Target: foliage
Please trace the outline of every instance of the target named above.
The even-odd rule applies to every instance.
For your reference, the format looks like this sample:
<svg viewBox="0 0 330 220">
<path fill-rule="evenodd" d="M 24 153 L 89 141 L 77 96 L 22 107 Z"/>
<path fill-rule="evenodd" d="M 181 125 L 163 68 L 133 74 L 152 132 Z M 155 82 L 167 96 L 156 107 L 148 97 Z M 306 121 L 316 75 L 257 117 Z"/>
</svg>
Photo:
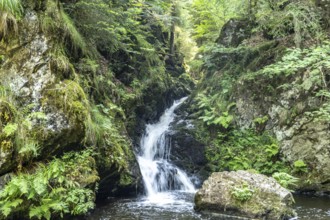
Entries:
<svg viewBox="0 0 330 220">
<path fill-rule="evenodd" d="M 70 43 L 71 41 L 74 50 L 78 50 L 79 49 L 81 50 L 83 54 L 90 54 L 90 50 L 87 47 L 85 40 L 76 28 L 74 23 L 71 18 L 67 15 L 63 9 L 60 9 L 60 16 L 63 23 L 62 22 L 63 27 L 61 28 L 64 30 L 65 38 L 67 35 L 70 39 Z"/>
<path fill-rule="evenodd" d="M 259 117 L 254 119 L 253 121 L 256 125 L 260 125 L 265 123 L 269 120 L 268 116 L 262 116 L 264 117 Z"/>
<path fill-rule="evenodd" d="M 254 190 L 249 188 L 248 184 L 244 183 L 241 187 L 234 187 L 231 192 L 231 194 L 235 200 L 242 202 L 245 202 L 251 199 L 253 195 L 254 191 Z"/>
<path fill-rule="evenodd" d="M 280 1 L 273 0 L 269 1 L 258 1 L 258 10 L 256 14 L 256 19 L 258 24 L 257 31 L 266 31 L 270 35 L 276 38 L 281 37 L 288 36 L 293 30 L 294 34 L 294 40 L 298 48 L 302 46 L 302 42 L 307 40 L 314 39 L 320 39 L 322 34 L 322 30 L 320 22 L 320 12 L 312 2 L 308 0 L 304 0 L 295 2 L 291 2 L 286 0 Z"/>
<path fill-rule="evenodd" d="M 21 16 L 22 14 L 23 9 L 20 0 L 0 0 L 0 11 L 3 13 L 9 13 L 16 17 L 17 18 Z"/>
<path fill-rule="evenodd" d="M 69 64 L 68 58 L 66 58 L 67 54 L 74 56 L 80 55 L 87 56 L 95 56 L 94 47 L 91 46 L 88 48 L 86 41 L 77 29 L 73 21 L 70 17 L 64 10 L 62 6 L 55 0 L 50 0 L 46 2 L 46 9 L 45 13 L 41 17 L 41 27 L 44 33 L 53 36 L 57 36 L 53 40 L 57 40 L 52 53 L 53 59 L 57 59 L 61 60 L 67 67 Z M 66 48 L 63 47 L 66 46 Z"/>
<path fill-rule="evenodd" d="M 290 175 L 290 174 L 283 172 L 275 172 L 277 173 L 273 173 L 272 177 L 283 187 L 289 189 L 294 186 L 295 186 L 299 179 L 295 177 Z"/>
<path fill-rule="evenodd" d="M 8 148 L 12 148 L 12 149 L 17 157 L 18 169 L 20 170 L 23 163 L 34 158 L 38 156 L 40 148 L 38 143 L 35 139 L 34 133 L 32 125 L 37 123 L 42 124 L 46 118 L 44 113 L 33 110 L 31 105 L 28 105 L 22 108 L 18 109 L 15 108 L 13 100 L 13 96 L 10 91 L 10 89 L 3 89 L 3 99 L 5 100 L 0 100 L 0 117 L 1 121 L 0 126 L 0 143 Z"/>
<path fill-rule="evenodd" d="M 217 139 L 213 141 L 211 146 L 207 148 L 206 156 L 213 171 L 230 170 L 243 170 L 254 169 L 259 172 L 267 175 L 281 171 L 286 171 L 287 167 L 285 163 L 279 159 L 279 155 L 280 155 L 278 143 L 273 137 L 266 133 L 258 134 L 252 130 L 233 130 L 223 134 L 219 134 Z"/>
<path fill-rule="evenodd" d="M 103 105 L 94 106 L 91 110 L 91 118 L 88 118 L 86 125 L 87 129 L 86 138 L 85 142 L 97 146 L 97 150 L 101 156 L 98 160 L 98 164 L 102 167 L 114 167 L 124 175 L 128 170 L 130 161 L 133 156 L 130 150 L 130 143 L 125 136 L 120 133 L 119 121 L 116 121 L 115 118 L 121 115 L 121 117 L 125 117 L 122 109 L 112 103 L 108 103 L 107 107 Z"/>
<path fill-rule="evenodd" d="M 13 177 L 6 185 L 0 193 L 0 209 L 2 217 L 8 217 L 11 215 L 21 215 L 30 216 L 30 218 L 44 219 L 49 219 L 53 216 L 61 217 L 65 214 L 77 215 L 86 213 L 90 209 L 94 207 L 94 192 L 88 187 L 95 183 L 98 179 L 97 173 L 94 168 L 95 162 L 92 157 L 92 150 L 86 150 L 86 151 L 74 153 L 67 153 L 60 159 L 54 159 L 46 165 L 39 163 L 34 173 L 20 173 Z"/>
<path fill-rule="evenodd" d="M 330 67 L 330 63 L 328 59 L 330 46 L 329 42 L 324 42 L 323 44 L 315 47 L 304 49 L 298 49 L 300 48 L 292 49 L 288 49 L 287 53 L 282 57 L 282 60 L 275 63 L 267 66 L 259 71 L 247 74 L 241 78 L 248 80 L 254 80 L 260 78 L 265 78 L 272 79 L 280 77 L 289 77 L 295 74 L 300 73 L 305 73 L 301 70 L 304 70 L 309 73 L 310 80 L 321 87 L 324 86 L 324 75 L 323 71 Z M 281 85 L 281 88 L 284 88 L 284 85 Z M 304 87 L 304 84 L 300 85 Z"/>
<path fill-rule="evenodd" d="M 14 134 L 16 131 L 18 127 L 19 126 L 15 123 L 9 123 L 3 128 L 2 132 L 6 135 L 4 136 L 8 137 Z"/>
<path fill-rule="evenodd" d="M 330 93 L 328 90 L 324 90 L 324 89 L 317 92 L 316 97 L 320 97 L 321 101 L 323 102 L 321 106 L 317 109 L 311 112 L 305 112 L 305 115 L 313 120 L 317 122 L 326 122 L 330 121 Z"/>
<path fill-rule="evenodd" d="M 70 121 L 75 121 L 84 122 L 86 117 L 87 119 L 89 102 L 86 95 L 84 91 L 78 83 L 74 81 L 70 80 L 65 80 L 60 83 L 52 85 L 45 89 L 43 94 L 42 105 L 46 106 L 51 103 L 59 109 L 57 110 L 66 112 L 69 117 Z"/>
<path fill-rule="evenodd" d="M 11 31 L 17 32 L 18 29 L 17 24 L 17 20 L 21 17 L 23 10 L 20 0 L 0 0 L 0 32 L 3 36 L 2 37 L 7 35 Z"/>
<path fill-rule="evenodd" d="M 190 8 L 191 18 L 194 28 L 193 36 L 196 40 L 199 45 L 210 43 L 215 41 L 218 36 L 221 29 L 224 24 L 231 18 L 233 18 L 243 14 L 247 6 L 246 1 L 234 0 L 235 1 L 215 0 L 193 0 Z"/>
<path fill-rule="evenodd" d="M 143 26 L 139 20 L 141 20 L 141 14 L 145 6 L 133 1 L 128 1 L 128 5 L 124 7 L 120 4 L 116 3 L 107 4 L 107 2 L 102 0 L 97 0 L 89 1 L 83 0 L 73 5 L 67 6 L 69 11 L 74 10 L 73 17 L 79 21 L 78 26 L 86 38 L 90 40 L 92 45 L 96 45 L 100 53 L 110 58 L 110 53 L 113 58 L 121 54 L 115 54 L 118 52 L 122 53 L 122 58 L 126 57 L 130 57 L 140 64 L 140 60 L 136 56 L 142 56 L 147 65 L 156 65 L 160 63 L 159 56 L 156 52 L 155 47 L 148 42 L 147 37 L 152 38 L 151 31 L 148 26 Z M 162 45 L 158 42 L 155 42 L 154 45 Z M 158 48 L 161 52 L 164 49 L 158 46 Z M 84 19 L 80 19 L 83 14 Z"/>
<path fill-rule="evenodd" d="M 234 103 L 227 105 L 225 111 L 224 108 L 225 107 L 223 103 L 216 102 L 217 98 L 216 100 L 214 97 L 209 98 L 203 94 L 199 94 L 196 98 L 197 102 L 198 100 L 197 106 L 199 107 L 200 111 L 203 114 L 198 118 L 200 119 L 208 125 L 217 125 L 221 126 L 226 129 L 228 128 L 233 120 L 233 116 L 229 114 L 229 110 L 236 104 Z"/>
<path fill-rule="evenodd" d="M 308 169 L 307 166 L 303 160 L 298 160 L 294 162 L 293 167 L 293 172 L 298 173 L 307 173 Z"/>
</svg>

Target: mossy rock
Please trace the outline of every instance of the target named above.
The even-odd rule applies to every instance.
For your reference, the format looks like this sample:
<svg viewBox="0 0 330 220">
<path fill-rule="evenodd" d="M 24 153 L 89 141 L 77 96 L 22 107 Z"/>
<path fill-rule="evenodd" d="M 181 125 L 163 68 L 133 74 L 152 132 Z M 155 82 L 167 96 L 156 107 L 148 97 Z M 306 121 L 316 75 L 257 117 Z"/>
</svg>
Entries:
<svg viewBox="0 0 330 220">
<path fill-rule="evenodd" d="M 237 216 L 246 217 L 254 219 L 287 219 L 296 215 L 291 206 L 294 202 L 292 194 L 286 189 L 282 187 L 273 179 L 260 174 L 251 173 L 246 171 L 238 171 L 236 172 L 225 172 L 213 173 L 209 179 L 204 182 L 202 188 L 196 193 L 195 200 L 195 209 L 199 211 L 205 211 Z"/>
<path fill-rule="evenodd" d="M 6 173 L 7 172 L 17 165 L 15 160 L 13 160 L 15 149 L 13 141 L 13 135 L 11 135 L 5 134 L 4 129 L 6 125 L 10 123 L 15 121 L 16 113 L 17 115 L 16 110 L 14 106 L 10 103 L 6 101 L 2 100 L 0 100 L 0 174 Z"/>
<path fill-rule="evenodd" d="M 43 153 L 51 154 L 52 152 L 60 150 L 69 150 L 81 146 L 81 143 L 85 136 L 86 127 L 85 123 L 89 115 L 89 104 L 86 96 L 83 90 L 78 83 L 70 80 L 65 80 L 65 81 L 55 84 L 49 86 L 43 90 L 43 95 L 41 100 L 43 112 L 47 115 L 47 128 L 45 132 L 41 129 L 36 131 L 37 138 L 43 141 L 44 149 L 42 149 Z"/>
<path fill-rule="evenodd" d="M 14 121 L 16 113 L 16 109 L 14 105 L 9 102 L 0 99 L 0 132 L 4 126 L 8 123 Z"/>
</svg>

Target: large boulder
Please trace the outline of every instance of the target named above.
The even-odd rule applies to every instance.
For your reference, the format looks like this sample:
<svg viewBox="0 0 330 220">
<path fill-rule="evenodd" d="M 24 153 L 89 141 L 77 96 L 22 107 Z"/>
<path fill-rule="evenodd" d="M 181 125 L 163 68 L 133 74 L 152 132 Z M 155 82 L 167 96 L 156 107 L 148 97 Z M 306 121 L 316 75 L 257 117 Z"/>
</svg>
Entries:
<svg viewBox="0 0 330 220">
<path fill-rule="evenodd" d="M 221 172 L 213 173 L 203 184 L 202 188 L 195 194 L 195 209 L 198 211 L 214 212 L 223 214 L 239 216 L 257 219 L 288 219 L 296 214 L 290 206 L 294 203 L 293 197 L 290 191 L 280 186 L 275 180 L 264 175 L 251 173 L 246 171 L 237 171 L 235 172 Z"/>
</svg>

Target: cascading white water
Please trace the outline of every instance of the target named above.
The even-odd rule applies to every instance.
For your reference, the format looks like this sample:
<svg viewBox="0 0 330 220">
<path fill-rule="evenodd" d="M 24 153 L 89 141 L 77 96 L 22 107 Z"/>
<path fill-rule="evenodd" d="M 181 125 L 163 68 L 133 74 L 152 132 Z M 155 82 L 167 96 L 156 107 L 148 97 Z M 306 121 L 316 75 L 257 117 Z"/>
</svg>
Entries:
<svg viewBox="0 0 330 220">
<path fill-rule="evenodd" d="M 195 189 L 185 172 L 180 169 L 169 161 L 170 149 L 170 143 L 166 139 L 166 133 L 169 129 L 169 124 L 173 121 L 175 116 L 174 111 L 178 106 L 184 102 L 186 97 L 174 102 L 174 103 L 171 107 L 167 109 L 160 119 L 158 123 L 147 125 L 145 134 L 141 140 L 141 151 L 139 156 L 137 157 L 144 183 L 147 195 L 150 199 L 163 192 L 173 190 L 180 190 L 194 193 Z"/>
</svg>

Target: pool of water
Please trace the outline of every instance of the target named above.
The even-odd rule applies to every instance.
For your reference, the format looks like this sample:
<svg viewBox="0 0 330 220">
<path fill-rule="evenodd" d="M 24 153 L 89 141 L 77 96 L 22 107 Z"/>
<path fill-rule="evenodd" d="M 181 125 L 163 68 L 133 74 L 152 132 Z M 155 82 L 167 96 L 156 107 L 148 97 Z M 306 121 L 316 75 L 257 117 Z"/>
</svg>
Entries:
<svg viewBox="0 0 330 220">
<path fill-rule="evenodd" d="M 193 208 L 193 193 L 175 192 L 169 193 L 161 193 L 151 198 L 142 197 L 138 198 L 133 198 L 117 199 L 101 205 L 92 213 L 86 218 L 89 220 L 220 220 L 243 219 L 245 218 L 238 218 L 222 215 L 209 215 L 196 213 Z M 330 220 L 330 198 L 326 197 L 317 197 L 300 195 L 295 197 L 296 202 L 295 207 L 298 217 L 294 220 Z"/>
<path fill-rule="evenodd" d="M 298 215 L 299 216 L 295 219 L 304 220 L 330 220 L 330 198 L 328 197 L 317 197 L 309 195 L 296 195 L 295 198 L 296 203 L 295 204 L 295 208 Z"/>
</svg>

